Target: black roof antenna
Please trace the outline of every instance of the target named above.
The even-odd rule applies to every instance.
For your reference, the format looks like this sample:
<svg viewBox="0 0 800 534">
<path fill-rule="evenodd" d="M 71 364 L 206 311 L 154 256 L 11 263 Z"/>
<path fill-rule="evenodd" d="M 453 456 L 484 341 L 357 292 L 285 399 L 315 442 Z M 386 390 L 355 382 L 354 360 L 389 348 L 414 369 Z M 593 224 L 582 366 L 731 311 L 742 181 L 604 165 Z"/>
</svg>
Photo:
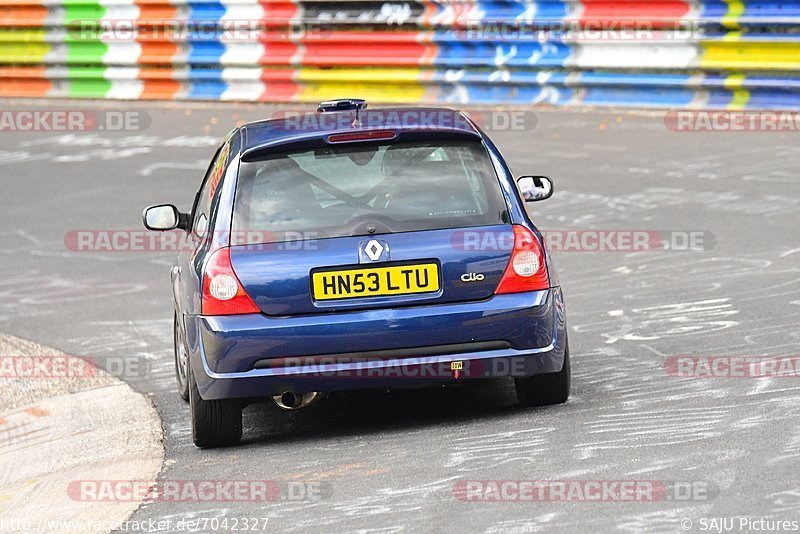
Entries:
<svg viewBox="0 0 800 534">
<path fill-rule="evenodd" d="M 355 119 L 352 124 L 353 129 L 361 126 L 359 111 L 367 108 L 367 102 L 363 99 L 337 99 L 335 100 L 324 101 L 318 104 L 317 111 L 321 113 L 330 112 L 335 112 L 351 110 L 355 110 Z"/>
</svg>

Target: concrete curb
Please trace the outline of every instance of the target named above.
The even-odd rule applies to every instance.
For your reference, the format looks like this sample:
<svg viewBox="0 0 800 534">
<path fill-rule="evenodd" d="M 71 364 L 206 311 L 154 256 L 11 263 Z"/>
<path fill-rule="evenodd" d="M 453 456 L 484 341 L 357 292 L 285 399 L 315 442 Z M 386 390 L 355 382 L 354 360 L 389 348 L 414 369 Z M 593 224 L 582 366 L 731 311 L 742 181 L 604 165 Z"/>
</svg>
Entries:
<svg viewBox="0 0 800 534">
<path fill-rule="evenodd" d="M 92 366 L 81 384 L 80 376 L 64 380 L 51 377 L 9 377 L 7 371 L 0 380 L 3 400 L 0 421 L 0 532 L 109 532 L 118 528 L 143 502 L 139 496 L 99 496 L 96 491 L 80 491 L 87 486 L 97 488 L 97 481 L 155 481 L 164 460 L 161 421 L 150 401 L 123 382 Z M 78 360 L 33 343 L 2 335 L 0 339 L 0 358 L 55 356 Z M 14 402 L 21 390 L 26 403 Z M 82 361 L 75 364 L 86 368 L 87 364 Z"/>
</svg>

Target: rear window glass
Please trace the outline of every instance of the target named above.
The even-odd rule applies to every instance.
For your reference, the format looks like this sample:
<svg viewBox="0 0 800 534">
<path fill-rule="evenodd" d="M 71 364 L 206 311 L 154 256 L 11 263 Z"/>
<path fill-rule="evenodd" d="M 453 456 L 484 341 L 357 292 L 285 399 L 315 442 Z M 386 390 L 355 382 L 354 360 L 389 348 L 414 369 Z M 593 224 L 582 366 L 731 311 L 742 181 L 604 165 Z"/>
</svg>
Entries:
<svg viewBox="0 0 800 534">
<path fill-rule="evenodd" d="M 505 206 L 497 178 L 486 150 L 480 142 L 450 141 L 428 141 L 410 143 L 341 145 L 278 155 L 261 160 L 241 163 L 234 213 L 233 229 L 237 244 L 391 233 L 500 224 L 505 220 Z"/>
</svg>

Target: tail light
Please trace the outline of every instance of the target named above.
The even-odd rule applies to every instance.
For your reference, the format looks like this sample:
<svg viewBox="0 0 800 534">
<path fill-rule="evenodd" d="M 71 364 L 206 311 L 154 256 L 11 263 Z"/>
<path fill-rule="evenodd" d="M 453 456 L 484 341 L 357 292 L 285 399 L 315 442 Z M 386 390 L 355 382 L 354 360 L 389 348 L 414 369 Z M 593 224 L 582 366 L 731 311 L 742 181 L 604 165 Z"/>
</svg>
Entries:
<svg viewBox="0 0 800 534">
<path fill-rule="evenodd" d="M 207 316 L 259 313 L 259 309 L 243 288 L 231 265 L 230 254 L 230 249 L 226 247 L 215 251 L 207 261 L 203 274 L 202 289 L 202 314 Z"/>
<path fill-rule="evenodd" d="M 524 226 L 514 225 L 514 247 L 508 265 L 495 293 L 500 294 L 514 293 L 547 289 L 550 285 L 542 248 L 536 236 Z"/>
</svg>

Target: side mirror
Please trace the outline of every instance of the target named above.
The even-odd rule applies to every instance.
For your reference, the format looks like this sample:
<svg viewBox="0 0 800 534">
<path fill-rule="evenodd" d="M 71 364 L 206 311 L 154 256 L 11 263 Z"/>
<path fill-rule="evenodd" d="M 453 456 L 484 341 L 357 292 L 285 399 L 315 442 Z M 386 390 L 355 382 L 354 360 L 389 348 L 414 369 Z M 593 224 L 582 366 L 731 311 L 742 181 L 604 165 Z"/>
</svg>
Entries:
<svg viewBox="0 0 800 534">
<path fill-rule="evenodd" d="M 550 198 L 554 191 L 552 180 L 545 176 L 522 176 L 517 179 L 518 186 L 523 198 L 526 202 L 530 202 L 544 200 Z"/>
<path fill-rule="evenodd" d="M 163 231 L 172 230 L 178 228 L 186 230 L 188 227 L 188 216 L 179 212 L 175 206 L 170 204 L 165 204 L 148 207 L 143 211 L 143 224 L 148 230 Z"/>
</svg>

